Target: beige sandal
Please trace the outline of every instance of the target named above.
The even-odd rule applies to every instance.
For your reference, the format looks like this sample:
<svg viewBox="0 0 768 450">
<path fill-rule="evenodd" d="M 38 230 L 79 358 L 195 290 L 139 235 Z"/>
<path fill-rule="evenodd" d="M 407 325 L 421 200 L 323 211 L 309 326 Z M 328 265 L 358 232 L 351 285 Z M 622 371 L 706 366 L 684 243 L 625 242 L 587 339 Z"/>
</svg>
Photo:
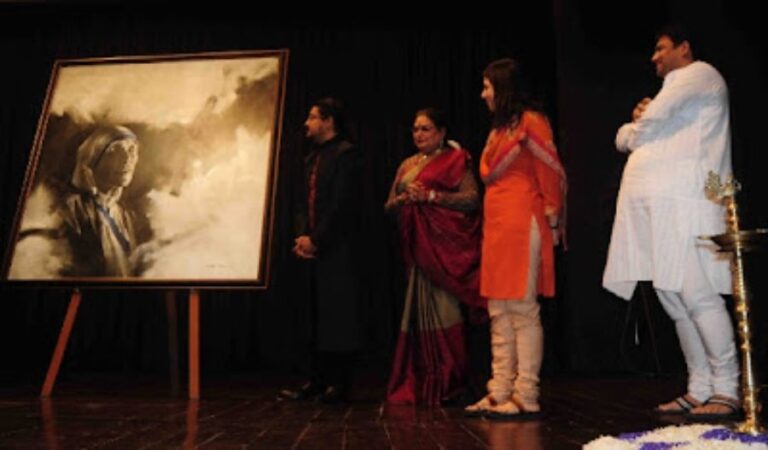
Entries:
<svg viewBox="0 0 768 450">
<path fill-rule="evenodd" d="M 517 397 L 513 395 L 510 398 L 508 402 L 494 408 L 490 409 L 487 415 L 488 419 L 501 420 L 528 420 L 541 418 L 542 414 L 539 408 L 534 410 L 533 406 L 526 407 Z"/>
<path fill-rule="evenodd" d="M 498 405 L 498 403 L 494 397 L 490 393 L 477 402 L 464 408 L 464 416 L 469 417 L 479 417 L 487 414 L 490 409 Z"/>
</svg>

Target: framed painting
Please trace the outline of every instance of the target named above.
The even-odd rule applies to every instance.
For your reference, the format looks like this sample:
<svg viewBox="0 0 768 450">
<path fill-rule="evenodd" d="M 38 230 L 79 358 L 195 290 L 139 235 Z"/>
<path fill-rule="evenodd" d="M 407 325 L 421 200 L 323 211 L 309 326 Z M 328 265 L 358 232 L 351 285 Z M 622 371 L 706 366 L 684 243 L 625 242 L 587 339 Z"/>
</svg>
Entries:
<svg viewBox="0 0 768 450">
<path fill-rule="evenodd" d="M 32 284 L 163 286 L 205 286 L 267 287 L 276 180 L 288 50 L 275 50 L 69 60 L 56 60 L 27 168 L 4 263 L 4 279 L 9 282 Z"/>
</svg>

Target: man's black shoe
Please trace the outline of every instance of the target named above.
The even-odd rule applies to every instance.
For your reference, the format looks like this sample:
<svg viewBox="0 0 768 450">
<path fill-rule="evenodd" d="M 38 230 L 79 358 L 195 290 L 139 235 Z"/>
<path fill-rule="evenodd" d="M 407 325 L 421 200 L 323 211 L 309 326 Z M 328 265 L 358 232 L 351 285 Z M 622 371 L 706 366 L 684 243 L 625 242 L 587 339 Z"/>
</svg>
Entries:
<svg viewBox="0 0 768 450">
<path fill-rule="evenodd" d="M 326 388 L 322 393 L 319 398 L 320 402 L 327 404 L 334 404 L 344 402 L 346 399 L 346 388 L 342 386 L 338 385 L 331 385 Z"/>
<path fill-rule="evenodd" d="M 312 400 L 316 398 L 325 391 L 325 386 L 316 382 L 309 381 L 304 384 L 298 389 L 288 389 L 288 388 L 281 390 L 278 394 L 279 399 L 295 401 Z"/>
</svg>

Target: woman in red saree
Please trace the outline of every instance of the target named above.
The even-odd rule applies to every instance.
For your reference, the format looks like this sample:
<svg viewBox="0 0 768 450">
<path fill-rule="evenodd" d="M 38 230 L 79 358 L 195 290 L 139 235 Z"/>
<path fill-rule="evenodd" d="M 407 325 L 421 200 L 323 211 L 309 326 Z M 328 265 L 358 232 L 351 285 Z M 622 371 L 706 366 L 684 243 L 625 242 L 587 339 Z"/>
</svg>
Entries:
<svg viewBox="0 0 768 450">
<path fill-rule="evenodd" d="M 458 394 L 464 386 L 467 363 L 464 340 L 464 321 L 459 304 L 463 301 L 469 308 L 470 314 L 482 313 L 484 305 L 478 291 L 478 277 L 480 242 L 479 202 L 477 185 L 471 170 L 471 156 L 453 142 L 445 146 L 446 127 L 443 112 L 432 108 L 417 111 L 413 127 L 413 140 L 419 152 L 403 161 L 398 171 L 385 206 L 386 211 L 398 212 L 402 249 L 409 278 L 401 326 L 386 397 L 389 403 L 435 405 Z"/>
</svg>

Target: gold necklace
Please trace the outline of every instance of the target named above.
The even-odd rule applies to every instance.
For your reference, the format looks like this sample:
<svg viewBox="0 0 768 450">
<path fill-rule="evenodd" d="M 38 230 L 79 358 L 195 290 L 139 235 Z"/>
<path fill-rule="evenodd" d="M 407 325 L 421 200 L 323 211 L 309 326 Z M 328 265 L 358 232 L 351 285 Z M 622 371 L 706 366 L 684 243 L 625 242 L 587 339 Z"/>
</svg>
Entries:
<svg viewBox="0 0 768 450">
<path fill-rule="evenodd" d="M 431 157 L 436 156 L 441 153 L 442 149 L 443 148 L 438 148 L 429 153 L 422 154 L 421 157 L 420 161 L 424 161 Z"/>
</svg>

